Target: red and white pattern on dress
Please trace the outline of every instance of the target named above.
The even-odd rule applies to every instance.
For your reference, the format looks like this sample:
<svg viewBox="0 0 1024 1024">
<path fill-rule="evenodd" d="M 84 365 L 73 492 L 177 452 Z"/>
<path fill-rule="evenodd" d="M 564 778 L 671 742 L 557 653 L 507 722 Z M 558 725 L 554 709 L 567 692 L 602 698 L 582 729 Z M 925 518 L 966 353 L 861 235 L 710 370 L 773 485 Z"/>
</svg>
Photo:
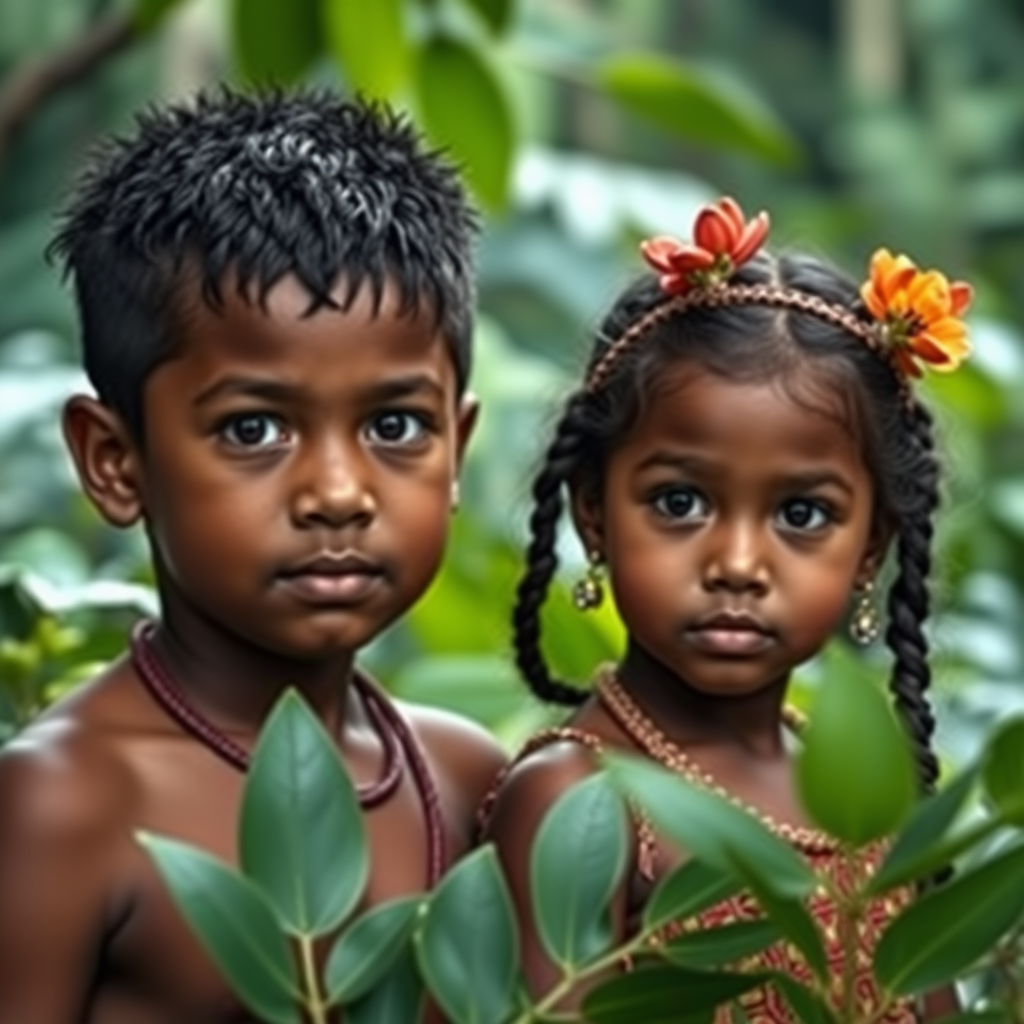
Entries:
<svg viewBox="0 0 1024 1024">
<path fill-rule="evenodd" d="M 871 972 L 872 955 L 879 938 L 893 918 L 910 902 L 912 895 L 909 889 L 896 890 L 870 902 L 858 922 L 856 968 L 853 987 L 857 1017 L 877 1021 L 881 1024 L 915 1024 L 917 1018 L 912 1001 L 902 999 L 877 1018 L 882 999 Z M 811 895 L 806 904 L 822 933 L 830 968 L 830 1001 L 837 1010 L 842 1000 L 844 952 L 836 903 L 822 888 Z M 819 876 L 827 879 L 840 892 L 849 892 L 855 882 L 848 856 L 825 837 L 817 843 L 811 830 L 799 830 L 805 834 L 799 841 L 789 840 Z M 689 920 L 671 924 L 661 932 L 660 943 L 684 933 L 758 919 L 763 915 L 755 899 L 745 891 L 720 903 Z M 788 942 L 779 942 L 734 966 L 741 970 L 769 970 L 783 972 L 810 987 L 814 976 L 802 954 Z M 744 994 L 738 1001 L 751 1024 L 801 1024 L 777 988 L 767 984 Z M 861 876 L 879 866 L 886 849 L 878 843 L 857 855 L 856 874 Z M 719 1009 L 714 1024 L 730 1024 L 729 1008 Z"/>
</svg>

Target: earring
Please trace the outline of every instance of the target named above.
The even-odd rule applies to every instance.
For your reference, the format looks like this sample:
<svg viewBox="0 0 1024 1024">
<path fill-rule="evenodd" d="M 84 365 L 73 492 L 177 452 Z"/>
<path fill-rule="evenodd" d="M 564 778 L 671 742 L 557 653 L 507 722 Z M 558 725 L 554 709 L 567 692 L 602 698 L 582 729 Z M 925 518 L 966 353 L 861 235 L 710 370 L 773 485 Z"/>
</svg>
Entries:
<svg viewBox="0 0 1024 1024">
<path fill-rule="evenodd" d="M 873 601 L 874 583 L 869 580 L 855 590 L 857 602 L 850 621 L 849 629 L 852 639 L 861 646 L 867 646 L 877 639 L 880 633 L 881 626 L 878 612 Z"/>
<path fill-rule="evenodd" d="M 604 597 L 602 559 L 598 551 L 594 550 L 588 553 L 588 566 L 585 574 L 573 587 L 572 593 L 574 604 L 579 611 L 587 611 L 596 609 L 601 605 Z"/>
<path fill-rule="evenodd" d="M 459 480 L 454 480 L 451 486 L 450 503 L 450 509 L 453 513 L 459 511 L 460 501 L 460 489 Z"/>
</svg>

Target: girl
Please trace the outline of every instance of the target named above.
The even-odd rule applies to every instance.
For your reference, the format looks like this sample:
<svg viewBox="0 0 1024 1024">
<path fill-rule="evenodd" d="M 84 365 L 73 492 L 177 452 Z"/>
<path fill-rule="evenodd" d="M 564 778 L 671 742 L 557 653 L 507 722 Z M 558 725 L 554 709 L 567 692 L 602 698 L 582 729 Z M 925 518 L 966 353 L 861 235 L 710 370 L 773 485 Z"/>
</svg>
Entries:
<svg viewBox="0 0 1024 1024">
<path fill-rule="evenodd" d="M 890 542 L 895 542 L 897 570 L 888 598 L 893 700 L 913 742 L 923 791 L 935 783 L 925 623 L 932 526 L 939 482 L 930 415 L 911 390 L 922 364 L 951 371 L 968 352 L 962 314 L 970 300 L 970 288 L 880 249 L 862 289 L 814 259 L 759 252 L 769 225 L 764 212 L 749 222 L 729 198 L 698 212 L 692 245 L 660 237 L 641 246 L 653 270 L 621 295 L 601 327 L 581 388 L 569 398 L 533 490 L 532 536 L 514 615 L 517 663 L 534 693 L 545 700 L 579 706 L 565 727 L 538 736 L 529 744 L 485 811 L 487 833 L 497 844 L 518 904 L 528 982 L 539 994 L 557 979 L 536 938 L 528 896 L 529 849 L 542 816 L 560 793 L 595 769 L 595 750 L 638 751 L 756 810 L 766 823 L 842 884 L 842 863 L 831 840 L 806 825 L 795 793 L 782 703 L 791 670 L 819 652 L 854 600 L 850 626 L 856 640 L 868 643 L 879 631 L 871 590 Z M 591 567 L 574 594 L 584 611 L 601 602 L 603 569 L 629 637 L 620 664 L 600 669 L 591 693 L 552 678 L 540 649 L 540 610 L 556 567 L 555 541 L 565 488 Z M 639 828 L 630 876 L 612 909 L 622 939 L 657 879 L 678 863 L 679 853 Z M 743 1005 L 753 1024 L 793 1019 L 777 993 L 758 990 Z M 743 896 L 715 909 L 702 920 L 719 924 L 757 913 Z M 868 955 L 893 906 L 869 913 L 861 939 Z M 801 975 L 803 964 L 780 945 L 766 953 L 771 966 Z M 855 987 L 866 1014 L 876 1009 L 878 996 L 866 976 Z M 883 1020 L 912 1022 L 912 1008 L 898 1005 Z M 811 909 L 825 921 L 830 902 L 822 897 Z"/>
</svg>

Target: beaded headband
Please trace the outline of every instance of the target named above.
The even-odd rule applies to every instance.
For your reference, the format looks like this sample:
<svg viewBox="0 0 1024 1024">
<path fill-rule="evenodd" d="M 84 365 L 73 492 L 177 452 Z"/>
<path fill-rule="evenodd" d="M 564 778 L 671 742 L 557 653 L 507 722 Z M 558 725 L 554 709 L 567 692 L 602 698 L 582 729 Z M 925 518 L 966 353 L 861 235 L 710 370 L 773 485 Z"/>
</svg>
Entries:
<svg viewBox="0 0 1024 1024">
<path fill-rule="evenodd" d="M 848 307 L 799 290 L 770 284 L 728 283 L 735 271 L 759 251 L 768 233 L 769 217 L 763 211 L 748 222 L 738 204 L 728 196 L 700 209 L 695 220 L 692 244 L 663 236 L 641 242 L 641 251 L 648 264 L 659 273 L 659 285 L 668 298 L 616 338 L 592 369 L 585 385 L 587 393 L 596 394 L 606 385 L 618 360 L 655 326 L 688 309 L 749 305 L 787 308 L 811 314 L 857 337 L 895 370 L 908 403 L 912 400 L 909 381 L 921 376 L 924 365 L 942 373 L 955 370 L 970 352 L 966 326 L 961 318 L 974 296 L 970 284 L 949 280 L 937 270 L 921 271 L 906 255 L 894 255 L 884 248 L 874 252 L 868 277 L 859 290 L 870 319 L 864 319 Z"/>
</svg>

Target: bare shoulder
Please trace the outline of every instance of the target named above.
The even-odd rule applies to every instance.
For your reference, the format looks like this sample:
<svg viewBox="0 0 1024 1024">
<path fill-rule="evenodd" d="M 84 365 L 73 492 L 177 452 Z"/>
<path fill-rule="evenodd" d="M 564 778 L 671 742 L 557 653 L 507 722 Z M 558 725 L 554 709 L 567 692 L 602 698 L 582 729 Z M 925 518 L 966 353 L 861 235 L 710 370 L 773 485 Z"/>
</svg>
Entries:
<svg viewBox="0 0 1024 1024">
<path fill-rule="evenodd" d="M 437 708 L 403 703 L 400 709 L 431 759 L 466 797 L 473 802 L 478 800 L 494 780 L 507 762 L 507 755 L 492 735 L 479 724 L 463 716 Z"/>
<path fill-rule="evenodd" d="M 18 839 L 64 838 L 72 841 L 115 829 L 124 820 L 134 793 L 134 780 L 101 713 L 107 688 L 117 685 L 113 673 L 97 680 L 71 699 L 55 706 L 41 718 L 27 727 L 0 751 L 0 818 L 4 823 L 0 844 L 7 848 Z"/>
<path fill-rule="evenodd" d="M 493 801 L 488 809 L 486 834 L 499 842 L 507 831 L 519 835 L 533 832 L 549 808 L 565 792 L 599 770 L 598 755 L 593 747 L 573 739 L 556 739 L 520 757 L 510 768 L 493 795 Z"/>
</svg>

